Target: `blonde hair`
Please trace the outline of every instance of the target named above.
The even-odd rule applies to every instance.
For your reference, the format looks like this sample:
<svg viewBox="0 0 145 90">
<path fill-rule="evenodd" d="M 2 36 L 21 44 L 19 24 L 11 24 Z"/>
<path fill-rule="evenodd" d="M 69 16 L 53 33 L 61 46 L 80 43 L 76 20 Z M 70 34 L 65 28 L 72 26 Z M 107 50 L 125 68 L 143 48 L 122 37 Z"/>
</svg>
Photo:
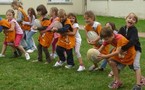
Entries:
<svg viewBox="0 0 145 90">
<path fill-rule="evenodd" d="M 130 13 L 126 16 L 126 20 L 130 15 L 133 15 L 136 20 L 136 24 L 138 22 L 138 18 L 136 14 L 132 12 Z"/>
<path fill-rule="evenodd" d="M 15 5 L 23 9 L 22 4 L 23 3 L 16 0 L 14 0 L 11 4 L 11 6 Z"/>
<path fill-rule="evenodd" d="M 14 17 L 15 15 L 15 14 L 14 10 L 10 9 L 8 10 L 7 10 L 6 14 L 9 12 L 13 14 Z"/>
<path fill-rule="evenodd" d="M 65 17 L 66 15 L 66 13 L 64 9 L 60 9 L 58 13 L 58 16 L 61 17 Z"/>
<path fill-rule="evenodd" d="M 56 7 L 52 7 L 49 9 L 53 12 L 55 12 L 55 15 L 58 16 L 58 8 Z"/>
</svg>

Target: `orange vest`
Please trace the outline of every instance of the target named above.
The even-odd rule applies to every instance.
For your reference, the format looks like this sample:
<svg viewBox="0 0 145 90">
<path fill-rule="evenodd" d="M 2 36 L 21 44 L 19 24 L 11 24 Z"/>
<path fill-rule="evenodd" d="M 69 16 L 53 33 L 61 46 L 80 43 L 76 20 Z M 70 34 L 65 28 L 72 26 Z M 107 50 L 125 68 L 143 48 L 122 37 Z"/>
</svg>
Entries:
<svg viewBox="0 0 145 90">
<path fill-rule="evenodd" d="M 99 25 L 95 28 L 95 30 L 94 29 L 91 25 L 87 24 L 85 27 L 85 29 L 87 32 L 90 31 L 94 31 L 99 35 L 100 35 L 101 30 L 102 28 L 101 24 L 97 24 Z M 103 49 L 105 50 L 101 51 L 101 53 L 106 54 L 108 54 L 110 50 L 110 45 L 108 45 Z M 95 48 L 99 49 L 101 45 L 94 45 Z"/>
<path fill-rule="evenodd" d="M 11 31 L 7 31 L 6 28 L 4 32 L 5 36 L 5 42 L 9 42 L 13 43 L 15 39 L 15 30 Z M 2 26 L 9 29 L 10 27 L 11 29 L 11 24 L 6 20 L 1 20 L 0 22 L 0 26 Z"/>
<path fill-rule="evenodd" d="M 23 15 L 23 21 L 29 22 L 29 19 L 27 15 L 23 9 L 22 8 L 18 8 L 18 9 Z M 23 25 L 22 23 L 19 23 L 22 29 L 25 30 L 30 30 L 31 26 L 29 25 L 25 25 L 27 24 Z"/>
<path fill-rule="evenodd" d="M 126 65 L 130 65 L 133 64 L 136 53 L 135 48 L 133 45 L 132 47 L 130 47 L 127 51 L 127 53 L 124 58 L 120 58 L 119 55 L 112 56 L 111 59 L 115 60 L 121 63 Z M 129 42 L 125 37 L 121 35 L 121 38 L 117 39 L 116 41 L 117 45 L 115 45 L 115 49 L 114 47 L 113 52 L 115 51 L 117 47 L 121 47 L 125 45 Z"/>
<path fill-rule="evenodd" d="M 59 39 L 58 40 L 57 45 L 67 49 L 71 49 L 74 48 L 75 44 L 75 36 L 73 35 L 60 35 Z M 65 21 L 64 25 L 68 24 L 71 25 L 72 28 L 72 25 L 69 19 L 65 19 L 67 20 Z M 70 30 L 67 31 L 70 32 Z"/>
<path fill-rule="evenodd" d="M 53 39 L 53 32 L 47 32 L 43 33 L 43 34 L 39 36 L 38 40 L 40 44 L 44 47 L 48 47 L 47 48 L 50 46 Z M 42 20 L 41 18 L 41 25 L 44 26 L 48 26 L 52 23 L 51 22 L 50 20 Z"/>
</svg>

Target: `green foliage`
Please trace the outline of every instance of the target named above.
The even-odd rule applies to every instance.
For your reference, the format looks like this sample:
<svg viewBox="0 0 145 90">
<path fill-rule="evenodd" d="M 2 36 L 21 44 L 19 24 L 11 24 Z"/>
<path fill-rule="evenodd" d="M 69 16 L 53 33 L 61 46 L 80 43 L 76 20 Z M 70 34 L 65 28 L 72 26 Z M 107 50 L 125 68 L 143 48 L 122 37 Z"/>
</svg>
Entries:
<svg viewBox="0 0 145 90">
<path fill-rule="evenodd" d="M 91 72 L 88 71 L 89 66 L 93 64 L 87 60 L 86 55 L 87 50 L 93 46 L 88 45 L 86 41 L 85 33 L 83 30 L 79 30 L 83 40 L 82 41 L 81 52 L 85 67 L 86 67 L 86 71 L 82 72 L 78 72 L 76 71 L 79 65 L 78 61 L 75 56 L 75 67 L 72 69 L 68 69 L 64 68 L 64 66 L 59 68 L 55 68 L 53 67 L 54 63 L 59 59 L 57 58 L 50 64 L 46 65 L 45 62 L 45 57 L 43 58 L 43 62 L 41 63 L 33 63 L 32 61 L 37 59 L 37 51 L 33 52 L 35 53 L 30 54 L 31 58 L 31 60 L 30 61 L 26 61 L 24 55 L 22 57 L 16 58 L 11 58 L 12 54 L 13 56 L 12 49 L 8 46 L 6 53 L 6 57 L 4 58 L 0 58 L 0 90 L 109 90 L 108 85 L 113 79 L 114 78 L 108 78 L 107 76 L 110 71 L 110 67 L 108 65 L 104 72 L 99 71 Z M 131 89 L 135 83 L 135 76 L 134 72 L 127 67 L 120 73 L 121 77 L 122 82 L 123 80 L 124 86 L 121 88 L 117 90 L 131 90 Z M 140 42 L 142 43 L 143 52 L 142 53 L 141 61 L 142 73 L 145 74 L 145 66 L 144 62 L 145 54 L 144 56 L 145 50 L 144 52 L 145 46 L 145 40 L 144 38 L 140 38 Z M 108 22 L 108 20 L 115 21 L 116 19 L 116 23 L 123 23 L 124 21 L 123 19 L 119 19 L 106 17 L 98 17 L 98 21 L 102 21 L 104 23 Z M 1 38 L 0 39 L 0 46 L 2 47 L 4 37 L 3 33 L 0 33 Z M 37 39 L 39 35 L 39 33 L 38 33 L 34 35 L 34 37 L 36 44 L 38 43 Z M 79 22 L 84 20 L 82 20 L 82 16 L 79 16 Z M 51 48 L 49 48 L 49 49 L 51 53 Z M 144 24 L 143 26 L 140 27 L 144 27 Z"/>
</svg>

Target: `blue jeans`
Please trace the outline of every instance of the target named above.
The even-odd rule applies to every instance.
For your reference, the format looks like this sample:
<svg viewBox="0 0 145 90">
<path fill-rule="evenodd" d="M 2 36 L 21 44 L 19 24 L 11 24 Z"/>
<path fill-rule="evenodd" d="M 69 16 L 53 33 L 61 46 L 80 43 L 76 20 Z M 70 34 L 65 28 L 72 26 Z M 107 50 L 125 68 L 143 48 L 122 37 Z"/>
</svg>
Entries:
<svg viewBox="0 0 145 90">
<path fill-rule="evenodd" d="M 32 49 L 34 43 L 36 43 L 32 40 L 32 36 L 37 32 L 30 31 L 27 35 L 26 39 L 27 45 L 27 49 Z"/>
<path fill-rule="evenodd" d="M 108 63 L 106 59 L 105 58 L 101 64 L 100 68 L 101 68 L 105 69 L 107 65 L 107 63 Z"/>
</svg>

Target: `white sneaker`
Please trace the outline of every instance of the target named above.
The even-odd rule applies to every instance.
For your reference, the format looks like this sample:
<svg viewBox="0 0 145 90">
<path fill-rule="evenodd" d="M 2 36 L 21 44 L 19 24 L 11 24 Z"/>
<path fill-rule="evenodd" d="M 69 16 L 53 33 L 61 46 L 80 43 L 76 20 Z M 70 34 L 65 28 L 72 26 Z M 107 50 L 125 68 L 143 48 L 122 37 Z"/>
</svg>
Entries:
<svg viewBox="0 0 145 90">
<path fill-rule="evenodd" d="M 57 61 L 54 65 L 54 67 L 58 67 L 63 65 L 65 63 L 61 61 Z"/>
<path fill-rule="evenodd" d="M 34 50 L 30 49 L 25 52 L 30 53 L 34 52 Z"/>
<path fill-rule="evenodd" d="M 66 65 L 65 68 L 69 69 L 73 68 L 73 65 Z"/>
<path fill-rule="evenodd" d="M 78 69 L 76 70 L 79 71 L 84 71 L 85 69 L 85 67 L 80 65 Z"/>
<path fill-rule="evenodd" d="M 26 60 L 29 60 L 30 58 L 29 54 L 27 53 L 25 53 Z"/>
<path fill-rule="evenodd" d="M 1 54 L 0 53 L 0 57 L 5 57 L 5 55 Z"/>
</svg>

